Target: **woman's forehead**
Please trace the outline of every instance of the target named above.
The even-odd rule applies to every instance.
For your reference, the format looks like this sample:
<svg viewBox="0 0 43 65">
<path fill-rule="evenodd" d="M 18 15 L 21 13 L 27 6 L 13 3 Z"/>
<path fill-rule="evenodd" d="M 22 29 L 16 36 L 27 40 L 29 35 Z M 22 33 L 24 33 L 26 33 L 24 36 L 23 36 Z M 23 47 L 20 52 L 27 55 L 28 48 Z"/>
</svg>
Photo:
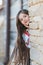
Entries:
<svg viewBox="0 0 43 65">
<path fill-rule="evenodd" d="M 19 14 L 19 19 L 25 16 L 26 15 L 28 14 L 22 13 Z"/>
</svg>

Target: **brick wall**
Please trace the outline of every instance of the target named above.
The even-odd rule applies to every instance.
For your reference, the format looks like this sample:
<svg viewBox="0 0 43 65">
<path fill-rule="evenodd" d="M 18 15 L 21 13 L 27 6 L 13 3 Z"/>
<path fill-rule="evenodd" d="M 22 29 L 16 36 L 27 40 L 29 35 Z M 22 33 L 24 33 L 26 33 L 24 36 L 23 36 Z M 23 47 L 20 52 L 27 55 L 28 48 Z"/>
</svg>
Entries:
<svg viewBox="0 0 43 65">
<path fill-rule="evenodd" d="M 29 11 L 30 17 L 30 22 L 31 20 L 30 25 L 30 30 L 29 31 L 31 35 L 30 36 L 31 50 L 30 49 L 31 61 L 31 65 L 43 65 L 43 0 L 28 0 Z"/>
</svg>

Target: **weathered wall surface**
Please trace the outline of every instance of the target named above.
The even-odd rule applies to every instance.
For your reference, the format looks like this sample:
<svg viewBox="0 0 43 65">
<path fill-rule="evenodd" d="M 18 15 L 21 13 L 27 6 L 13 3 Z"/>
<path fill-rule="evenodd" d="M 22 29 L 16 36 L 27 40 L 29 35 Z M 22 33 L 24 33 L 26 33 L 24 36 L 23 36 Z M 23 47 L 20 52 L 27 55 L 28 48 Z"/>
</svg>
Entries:
<svg viewBox="0 0 43 65">
<path fill-rule="evenodd" d="M 31 57 L 31 61 L 32 65 L 43 65 L 43 0 L 28 0 L 29 11 L 30 19 L 31 23 L 30 21 L 30 30 L 29 31 L 31 35 L 30 38 L 31 48 L 30 53 Z"/>
</svg>

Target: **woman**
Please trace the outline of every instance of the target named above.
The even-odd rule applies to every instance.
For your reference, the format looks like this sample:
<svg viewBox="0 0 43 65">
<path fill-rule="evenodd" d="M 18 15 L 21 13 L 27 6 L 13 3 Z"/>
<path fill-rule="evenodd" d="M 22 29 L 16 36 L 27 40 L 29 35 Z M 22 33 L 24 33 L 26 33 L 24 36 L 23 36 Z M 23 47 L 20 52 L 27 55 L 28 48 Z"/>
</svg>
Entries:
<svg viewBox="0 0 43 65">
<path fill-rule="evenodd" d="M 20 63 L 23 65 L 30 65 L 30 48 L 29 39 L 30 35 L 28 31 L 29 27 L 29 20 L 30 22 L 29 14 L 28 10 L 24 9 L 22 10 L 20 10 L 17 15 L 17 19 L 16 22 L 18 34 L 17 39 L 17 45 L 16 50 L 15 54 L 16 52 L 15 61 L 16 62 L 15 65 L 17 65 L 17 63 L 20 65 Z"/>
</svg>

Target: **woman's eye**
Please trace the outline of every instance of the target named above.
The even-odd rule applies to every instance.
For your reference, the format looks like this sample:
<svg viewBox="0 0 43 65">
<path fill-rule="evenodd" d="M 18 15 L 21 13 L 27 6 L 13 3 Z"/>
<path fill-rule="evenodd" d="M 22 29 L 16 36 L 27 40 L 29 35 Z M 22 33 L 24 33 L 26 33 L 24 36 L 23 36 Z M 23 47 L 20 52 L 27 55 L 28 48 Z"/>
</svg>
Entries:
<svg viewBox="0 0 43 65">
<path fill-rule="evenodd" d="M 22 18 L 21 21 L 23 20 Z"/>
<path fill-rule="evenodd" d="M 25 15 L 24 17 L 26 17 Z"/>
</svg>

